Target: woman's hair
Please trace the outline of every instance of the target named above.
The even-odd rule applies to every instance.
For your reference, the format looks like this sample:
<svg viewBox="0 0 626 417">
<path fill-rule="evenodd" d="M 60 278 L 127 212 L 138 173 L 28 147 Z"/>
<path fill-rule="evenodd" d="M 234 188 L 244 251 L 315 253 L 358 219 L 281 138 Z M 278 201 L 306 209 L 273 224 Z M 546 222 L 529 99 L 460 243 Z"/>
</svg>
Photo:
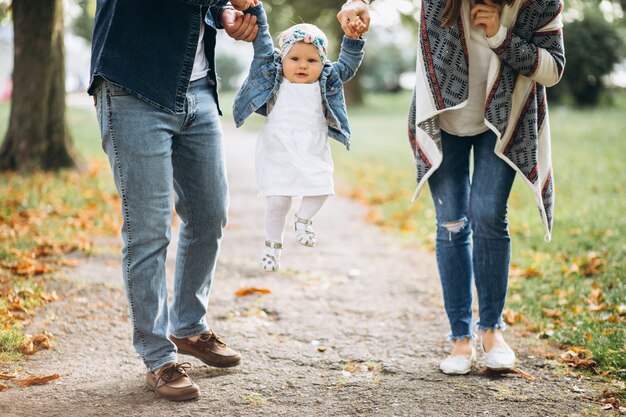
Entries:
<svg viewBox="0 0 626 417">
<path fill-rule="evenodd" d="M 458 20 L 463 0 L 447 0 L 444 8 L 442 12 L 441 17 L 444 27 L 450 27 L 454 25 Z M 492 0 L 497 5 L 508 5 L 512 4 L 516 0 Z M 482 0 L 476 0 L 476 3 L 482 3 Z"/>
<path fill-rule="evenodd" d="M 312 24 L 304 23 L 294 25 L 278 34 L 278 38 L 279 48 L 281 51 L 283 50 L 284 40 L 292 34 L 294 30 L 299 29 L 311 35 L 319 37 L 323 39 L 326 45 L 328 45 L 328 39 L 324 32 L 316 26 Z"/>
</svg>

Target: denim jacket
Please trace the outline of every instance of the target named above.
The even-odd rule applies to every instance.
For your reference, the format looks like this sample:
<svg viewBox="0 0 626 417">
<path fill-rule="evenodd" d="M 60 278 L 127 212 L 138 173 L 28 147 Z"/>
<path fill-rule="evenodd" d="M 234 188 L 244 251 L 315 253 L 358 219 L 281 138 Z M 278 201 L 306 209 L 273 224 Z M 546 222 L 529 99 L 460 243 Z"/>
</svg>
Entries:
<svg viewBox="0 0 626 417">
<path fill-rule="evenodd" d="M 261 2 L 256 6 L 245 11 L 256 16 L 259 29 L 258 35 L 253 43 L 254 49 L 254 57 L 247 77 L 235 98 L 233 106 L 233 113 L 236 125 L 239 128 L 253 112 L 266 116 L 270 113 L 276 100 L 278 91 L 283 78 L 281 52 L 275 49 L 270 34 L 266 15 Z M 351 39 L 344 36 L 338 62 L 325 62 L 320 78 L 321 99 L 328 126 L 328 135 L 342 143 L 349 150 L 350 128 L 348 122 L 347 113 L 343 90 L 343 84 L 353 77 L 361 63 L 363 58 L 365 41 L 361 39 Z"/>
<path fill-rule="evenodd" d="M 216 29 L 221 27 L 221 13 L 227 0 L 134 0 L 128 1 L 98 0 L 96 12 L 92 48 L 90 83 L 88 93 L 93 95 L 97 87 L 97 78 L 101 77 L 132 92 L 137 96 L 160 108 L 176 113 L 184 111 L 184 102 L 194 62 L 201 23 L 204 16 L 205 30 L 205 52 L 209 65 L 209 78 L 215 87 L 216 81 L 214 55 L 216 40 Z M 217 103 L 217 91 L 214 87 L 214 95 Z"/>
</svg>

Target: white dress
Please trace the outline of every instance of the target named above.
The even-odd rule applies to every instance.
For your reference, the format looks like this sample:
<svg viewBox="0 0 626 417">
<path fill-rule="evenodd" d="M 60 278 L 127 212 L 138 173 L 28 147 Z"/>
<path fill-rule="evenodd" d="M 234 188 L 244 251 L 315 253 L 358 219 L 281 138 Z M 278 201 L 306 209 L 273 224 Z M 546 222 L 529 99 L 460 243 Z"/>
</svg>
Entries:
<svg viewBox="0 0 626 417">
<path fill-rule="evenodd" d="M 310 84 L 296 84 L 284 79 L 280 86 L 277 99 L 258 138 L 256 149 L 256 172 L 261 196 L 314 196 L 334 194 L 333 172 L 334 167 L 327 135 L 328 129 L 322 106 L 320 87 L 318 82 Z"/>
</svg>

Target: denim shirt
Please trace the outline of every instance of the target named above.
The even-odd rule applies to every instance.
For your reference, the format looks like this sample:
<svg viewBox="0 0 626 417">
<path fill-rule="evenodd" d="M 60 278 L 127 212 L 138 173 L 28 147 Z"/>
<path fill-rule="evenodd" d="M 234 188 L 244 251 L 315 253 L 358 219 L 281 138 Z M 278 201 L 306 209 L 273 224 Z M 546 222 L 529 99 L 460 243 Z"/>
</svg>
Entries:
<svg viewBox="0 0 626 417">
<path fill-rule="evenodd" d="M 245 11 L 256 16 L 259 29 L 258 35 L 253 43 L 254 49 L 254 57 L 247 78 L 236 95 L 233 106 L 233 113 L 236 125 L 239 128 L 253 112 L 266 116 L 270 113 L 276 100 L 278 91 L 283 78 L 281 52 L 275 49 L 270 34 L 266 15 L 261 2 L 256 6 Z M 342 143 L 349 150 L 350 130 L 342 85 L 354 76 L 363 59 L 365 41 L 361 39 L 352 39 L 344 36 L 338 61 L 332 63 L 327 61 L 324 65 L 320 78 L 321 99 L 328 126 L 328 135 Z"/>
<path fill-rule="evenodd" d="M 205 51 L 209 65 L 208 76 L 212 85 L 216 85 L 214 57 L 217 28 L 221 28 L 221 11 L 227 0 L 97 0 L 92 49 L 90 82 L 88 93 L 92 96 L 97 88 L 99 76 L 128 90 L 137 96 L 162 109 L 177 113 L 184 111 L 184 101 L 193 67 L 201 24 L 203 17 L 206 28 L 204 37 Z M 217 103 L 217 90 L 213 87 L 213 93 Z"/>
</svg>

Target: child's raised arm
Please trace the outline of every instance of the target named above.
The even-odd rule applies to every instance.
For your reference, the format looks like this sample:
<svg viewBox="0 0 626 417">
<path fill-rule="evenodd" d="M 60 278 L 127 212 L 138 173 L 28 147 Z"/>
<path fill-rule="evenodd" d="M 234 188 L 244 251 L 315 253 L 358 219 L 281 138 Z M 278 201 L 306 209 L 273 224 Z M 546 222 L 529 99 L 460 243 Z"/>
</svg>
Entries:
<svg viewBox="0 0 626 417">
<path fill-rule="evenodd" d="M 344 36 L 343 39 L 339 56 L 338 61 L 333 63 L 333 68 L 337 71 L 342 82 L 344 83 L 351 79 L 361 65 L 364 55 L 365 39 L 355 39 Z"/>
<path fill-rule="evenodd" d="M 257 17 L 258 33 L 257 37 L 253 40 L 254 54 L 255 59 L 258 58 L 273 54 L 274 49 L 274 45 L 269 31 L 269 27 L 266 13 L 260 0 L 257 5 L 246 10 L 245 14 L 251 14 Z"/>
</svg>

